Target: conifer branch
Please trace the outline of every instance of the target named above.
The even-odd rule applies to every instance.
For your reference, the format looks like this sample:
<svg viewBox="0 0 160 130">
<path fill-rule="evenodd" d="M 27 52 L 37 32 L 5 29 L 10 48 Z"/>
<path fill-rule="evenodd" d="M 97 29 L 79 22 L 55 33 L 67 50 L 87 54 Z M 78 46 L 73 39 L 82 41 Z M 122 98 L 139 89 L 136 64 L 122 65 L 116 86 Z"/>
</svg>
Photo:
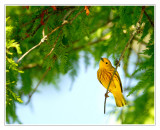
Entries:
<svg viewBox="0 0 160 130">
<path fill-rule="evenodd" d="M 41 45 L 47 38 L 48 37 L 53 33 L 59 29 L 60 28 L 64 26 L 66 24 L 74 22 L 72 21 L 74 20 L 83 12 L 85 11 L 83 10 L 79 12 L 69 21 L 71 22 L 69 22 L 66 20 L 64 20 L 62 24 L 54 29 L 48 34 L 44 37 L 43 37 L 39 43 L 33 47 L 20 57 L 17 61 L 17 63 L 23 59 L 26 55 L 34 49 Z"/>
<path fill-rule="evenodd" d="M 135 35 L 135 34 L 140 32 L 140 28 L 143 15 L 144 14 L 145 6 L 142 6 L 142 8 L 140 16 L 138 21 L 136 25 L 136 28 L 131 35 L 130 38 L 127 43 L 123 51 L 122 52 L 120 57 L 116 66 L 116 68 L 115 68 L 109 83 L 105 94 L 104 109 L 104 114 L 105 114 L 106 100 L 108 96 L 109 91 L 109 87 L 111 83 L 111 82 L 113 79 L 115 72 L 116 74 L 117 69 L 120 64 L 120 60 L 121 61 L 126 50 L 133 39 L 133 38 Z"/>
<path fill-rule="evenodd" d="M 70 22 L 69 22 L 66 20 L 63 21 L 62 25 L 59 26 L 52 30 L 49 34 L 45 35 L 37 45 L 33 47 L 23 55 L 19 58 L 17 62 L 18 62 L 23 59 L 26 55 L 34 49 L 42 44 L 47 38 L 48 37 L 57 30 L 65 25 L 65 24 L 72 23 L 75 18 L 78 17 L 78 15 L 79 15 L 85 10 L 83 10 L 79 12 L 75 15 L 75 17 L 74 16 Z M 42 77 L 35 88 L 34 89 L 29 95 L 29 98 L 26 104 L 28 104 L 30 101 L 32 96 L 36 91 L 39 85 L 47 74 L 51 68 L 50 66 L 43 75 Z M 62 29 L 58 36 L 53 46 L 53 47 L 50 52 L 47 56 L 49 56 L 52 52 L 53 51 L 56 44 L 58 40 L 60 35 L 61 35 L 62 31 Z M 54 57 L 52 58 L 56 60 L 56 58 Z"/>
</svg>

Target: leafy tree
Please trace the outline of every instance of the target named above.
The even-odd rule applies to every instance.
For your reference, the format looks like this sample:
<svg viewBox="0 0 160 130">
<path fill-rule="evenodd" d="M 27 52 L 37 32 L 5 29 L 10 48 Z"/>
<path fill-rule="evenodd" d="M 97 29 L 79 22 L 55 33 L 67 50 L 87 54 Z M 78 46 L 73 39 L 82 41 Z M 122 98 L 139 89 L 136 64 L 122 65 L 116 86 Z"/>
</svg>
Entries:
<svg viewBox="0 0 160 130">
<path fill-rule="evenodd" d="M 139 81 L 135 86 L 129 84 L 125 86 L 125 90 L 128 94 L 128 97 L 133 97 L 133 100 L 128 100 L 128 106 L 119 113 L 116 120 L 120 119 L 123 124 L 142 124 L 147 123 L 148 117 L 154 124 L 154 97 L 154 7 L 152 6 L 143 7 L 139 6 L 95 6 L 91 7 L 77 6 L 76 7 L 70 6 L 7 6 L 6 9 L 6 123 L 20 122 L 16 114 L 16 102 L 23 104 L 22 98 L 26 96 L 28 97 L 28 102 L 32 99 L 32 95 L 36 92 L 40 83 L 44 82 L 50 84 L 54 84 L 54 86 L 58 88 L 58 82 L 61 74 L 69 74 L 73 82 L 78 73 L 80 52 L 84 52 L 84 60 L 87 68 L 90 64 L 89 55 L 95 58 L 95 65 L 98 65 L 101 56 L 113 58 L 114 60 L 119 59 L 125 47 L 127 47 L 122 57 L 122 64 L 125 75 L 132 83 L 133 78 Z M 133 73 L 129 73 L 129 65 L 132 59 L 130 58 L 132 54 L 137 55 L 137 62 L 135 63 L 135 69 Z M 35 79 L 39 81 L 36 87 L 32 85 Z M 21 82 L 21 87 L 17 86 L 17 82 Z M 137 23 L 140 20 L 139 26 L 137 30 Z M 136 30 L 136 34 L 132 35 L 135 30 Z M 115 113 L 114 108 L 111 113 Z"/>
</svg>

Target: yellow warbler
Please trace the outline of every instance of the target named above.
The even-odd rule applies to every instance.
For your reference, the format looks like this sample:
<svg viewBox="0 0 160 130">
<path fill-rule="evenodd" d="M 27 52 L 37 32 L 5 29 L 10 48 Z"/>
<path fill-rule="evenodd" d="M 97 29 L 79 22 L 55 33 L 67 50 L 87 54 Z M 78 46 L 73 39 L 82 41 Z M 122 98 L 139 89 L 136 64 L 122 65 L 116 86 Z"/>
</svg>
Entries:
<svg viewBox="0 0 160 130">
<path fill-rule="evenodd" d="M 110 81 L 115 68 L 112 65 L 110 61 L 106 58 L 101 58 L 99 65 L 99 68 L 97 72 L 97 77 L 101 84 L 107 89 L 108 85 Z M 108 91 L 112 93 L 115 99 L 116 104 L 118 107 L 122 107 L 122 106 L 126 105 L 126 102 L 122 93 L 123 92 L 122 88 L 122 84 L 120 78 L 120 77 L 117 71 L 116 72 L 114 75 L 109 87 Z"/>
</svg>

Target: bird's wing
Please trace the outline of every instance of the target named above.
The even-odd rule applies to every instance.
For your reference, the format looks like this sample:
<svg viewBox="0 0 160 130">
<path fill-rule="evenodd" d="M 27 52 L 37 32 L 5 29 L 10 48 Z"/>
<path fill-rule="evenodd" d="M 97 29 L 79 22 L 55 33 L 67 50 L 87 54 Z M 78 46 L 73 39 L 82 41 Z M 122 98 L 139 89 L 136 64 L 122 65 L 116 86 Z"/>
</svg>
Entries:
<svg viewBox="0 0 160 130">
<path fill-rule="evenodd" d="M 122 92 L 123 92 L 122 87 L 122 85 L 120 77 L 117 71 L 114 76 L 116 77 L 116 80 L 117 78 L 120 85 L 121 91 Z"/>
</svg>

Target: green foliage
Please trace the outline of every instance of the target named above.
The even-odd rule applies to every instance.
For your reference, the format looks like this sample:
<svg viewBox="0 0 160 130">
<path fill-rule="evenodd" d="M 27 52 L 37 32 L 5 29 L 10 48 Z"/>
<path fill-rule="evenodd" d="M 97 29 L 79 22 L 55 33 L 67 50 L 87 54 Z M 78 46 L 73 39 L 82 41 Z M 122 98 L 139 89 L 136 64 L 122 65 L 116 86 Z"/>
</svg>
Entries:
<svg viewBox="0 0 160 130">
<path fill-rule="evenodd" d="M 142 76 L 138 77 L 139 81 L 140 80 L 138 84 L 134 87 L 132 89 L 129 93 L 128 96 L 133 93 L 133 92 L 137 90 L 141 90 L 142 87 L 145 90 L 149 88 L 147 87 L 151 87 L 154 86 L 154 45 L 152 44 L 153 45 L 149 45 L 147 49 L 145 50 L 143 54 L 145 54 L 149 56 L 150 57 L 146 59 L 148 60 L 144 59 L 146 60 L 142 62 L 139 64 L 139 71 L 142 70 L 141 73 L 139 73 L 137 74 Z M 138 72 L 137 70 L 136 72 Z M 146 71 L 143 71 L 144 70 Z M 145 88 L 146 87 L 148 88 Z"/>
<path fill-rule="evenodd" d="M 137 71 L 135 72 L 135 76 L 139 81 L 136 86 L 132 87 L 128 95 L 129 96 L 134 93 L 135 93 L 136 97 L 133 103 L 133 105 L 129 105 L 127 109 L 132 110 L 132 111 L 128 111 L 124 114 L 126 114 L 125 119 L 123 123 L 128 124 L 140 124 L 138 123 L 144 124 L 145 122 L 148 124 L 150 124 L 154 123 L 154 112 L 151 110 L 154 110 L 154 44 L 150 44 L 144 52 L 143 54 L 145 54 L 149 56 L 149 58 L 145 59 L 143 62 L 139 63 L 138 68 L 139 71 Z M 148 120 L 148 117 L 151 117 L 151 121 L 150 122 L 146 122 Z M 134 113 L 132 112 L 133 111 L 134 111 Z M 138 114 L 138 119 L 137 117 Z M 142 120 L 145 119 L 147 120 Z M 140 71 L 141 70 L 143 71 Z M 138 72 L 140 73 L 137 73 Z M 134 114 L 135 113 L 137 114 Z"/>
<path fill-rule="evenodd" d="M 16 106 L 15 102 L 23 103 L 22 99 L 27 96 L 27 97 L 32 93 L 34 88 L 33 83 L 34 80 L 40 81 L 42 79 L 42 83 L 54 84 L 54 85 L 58 90 L 58 83 L 61 78 L 61 75 L 68 74 L 71 76 L 73 82 L 78 74 L 79 66 L 80 52 L 83 52 L 86 70 L 90 63 L 90 57 L 94 57 L 96 66 L 99 61 L 101 56 L 104 56 L 115 60 L 119 58 L 127 43 L 140 16 L 142 7 L 140 6 L 97 6 L 89 7 L 90 14 L 87 16 L 84 10 L 84 6 L 79 7 L 67 6 L 56 6 L 57 10 L 53 10 L 52 6 L 29 6 L 29 9 L 18 6 L 7 6 L 6 9 L 7 22 L 6 31 L 6 96 L 6 119 L 7 123 L 12 123 L 19 120 L 16 114 Z M 117 120 L 123 115 L 124 119 L 121 123 L 128 124 L 139 124 L 148 123 L 147 120 L 151 118 L 151 123 L 154 123 L 154 115 L 152 111 L 154 108 L 154 27 L 151 22 L 151 20 L 154 24 L 154 7 L 148 6 L 145 10 L 145 14 L 143 14 L 142 22 L 144 26 L 141 33 L 135 36 L 125 53 L 122 62 L 124 73 L 127 78 L 136 80 L 138 81 L 137 85 L 133 86 L 130 83 L 128 86 L 124 86 L 129 97 L 133 97 L 133 100 L 129 100 L 126 108 L 123 113 L 119 112 Z M 48 35 L 53 30 L 60 26 L 61 27 L 47 37 L 47 40 L 27 54 L 19 63 L 15 63 L 20 57 L 30 49 L 35 46 L 40 42 L 44 35 Z M 131 73 L 129 73 L 131 57 L 133 52 L 138 61 L 135 63 L 136 69 Z M 142 45 L 145 51 L 136 51 L 136 47 L 141 49 Z M 62 27 L 64 20 L 69 22 Z M 20 87 L 17 87 L 18 80 L 20 83 Z M 146 42 L 147 35 L 149 37 Z M 134 43 L 138 40 L 138 44 Z M 111 113 L 115 113 L 114 109 Z"/>
<path fill-rule="evenodd" d="M 10 122 L 10 118 L 11 116 L 14 122 L 15 120 L 16 122 L 17 118 L 15 111 L 15 101 L 20 102 L 18 103 L 23 103 L 22 99 L 21 99 L 19 95 L 18 97 L 15 91 L 17 90 L 15 88 L 17 83 L 18 73 L 22 73 L 24 72 L 18 69 L 18 64 L 12 59 L 18 54 L 22 54 L 19 44 L 12 39 L 10 39 L 13 33 L 13 27 L 7 25 L 6 28 L 6 108 L 7 112 L 6 115 L 6 119 L 8 123 Z M 10 17 L 6 18 L 6 22 L 7 22 L 9 18 Z"/>
</svg>

